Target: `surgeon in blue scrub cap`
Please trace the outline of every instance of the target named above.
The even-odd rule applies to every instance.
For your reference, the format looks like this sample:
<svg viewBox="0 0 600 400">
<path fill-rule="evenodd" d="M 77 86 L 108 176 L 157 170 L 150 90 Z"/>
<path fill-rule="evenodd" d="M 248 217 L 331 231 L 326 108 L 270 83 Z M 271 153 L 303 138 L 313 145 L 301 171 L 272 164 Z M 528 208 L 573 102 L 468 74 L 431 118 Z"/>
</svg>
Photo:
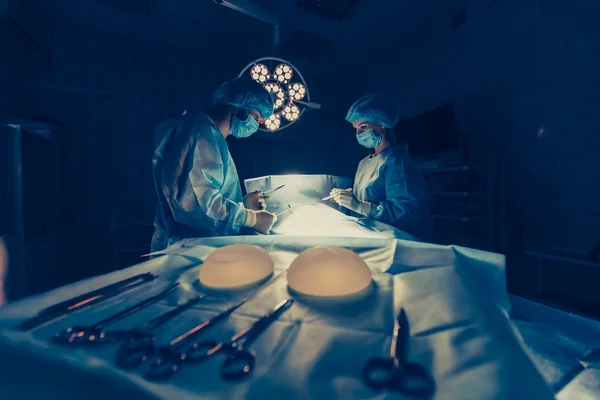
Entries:
<svg viewBox="0 0 600 400">
<path fill-rule="evenodd" d="M 230 135 L 239 138 L 247 138 L 258 130 L 260 121 L 271 116 L 273 112 L 273 102 L 269 93 L 257 82 L 243 78 L 238 78 L 220 85 L 213 94 L 213 109 L 207 114 L 186 113 L 178 118 L 164 121 L 157 127 L 155 137 L 155 149 L 152 161 L 154 180 L 158 198 L 155 221 L 155 230 L 152 241 L 152 252 L 159 251 L 184 238 L 193 237 L 226 236 L 237 234 L 243 226 L 265 234 L 269 232 L 277 218 L 265 210 L 264 197 L 259 191 L 248 194 L 243 198 L 237 171 L 225 139 Z"/>
<path fill-rule="evenodd" d="M 426 184 L 420 172 L 414 164 L 405 146 L 397 144 L 393 129 L 399 118 L 395 102 L 390 98 L 381 94 L 371 94 L 361 98 L 352 105 L 347 113 L 346 120 L 351 123 L 356 131 L 356 141 L 365 148 L 372 149 L 372 153 L 360 161 L 355 177 L 353 189 L 349 190 L 336 188 L 331 191 L 336 203 L 358 214 L 389 224 L 422 240 L 429 239 L 431 224 L 429 209 L 429 198 Z"/>
</svg>

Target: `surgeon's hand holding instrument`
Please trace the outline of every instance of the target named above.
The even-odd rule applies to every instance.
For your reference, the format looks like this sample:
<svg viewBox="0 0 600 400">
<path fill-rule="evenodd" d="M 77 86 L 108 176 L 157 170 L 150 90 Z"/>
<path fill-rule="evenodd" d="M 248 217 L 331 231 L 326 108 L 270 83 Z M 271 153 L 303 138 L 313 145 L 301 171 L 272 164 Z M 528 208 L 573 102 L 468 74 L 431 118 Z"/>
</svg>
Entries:
<svg viewBox="0 0 600 400">
<path fill-rule="evenodd" d="M 158 358 L 145 375 L 152 379 L 158 379 L 165 378 L 177 371 L 184 362 L 201 362 L 223 351 L 227 353 L 228 357 L 222 365 L 221 370 L 221 375 L 224 379 L 233 380 L 239 379 L 247 375 L 255 368 L 255 355 L 253 351 L 245 348 L 262 334 L 275 320 L 293 304 L 294 300 L 286 299 L 277 304 L 271 311 L 249 327 L 237 333 L 227 343 L 219 343 L 212 341 L 199 342 L 192 345 L 183 354 L 169 355 Z"/>
<path fill-rule="evenodd" d="M 344 191 L 340 191 L 335 194 L 333 198 L 334 202 L 339 205 L 364 216 L 368 216 L 372 205 L 370 203 L 358 200 L 351 190 Z"/>
<path fill-rule="evenodd" d="M 253 192 L 249 193 L 245 196 L 244 195 L 243 201 L 244 207 L 251 210 L 258 211 L 266 209 L 266 199 L 269 197 L 264 195 L 261 191 L 258 190 Z"/>
<path fill-rule="evenodd" d="M 271 229 L 277 220 L 277 216 L 267 211 L 257 211 L 256 216 L 257 220 L 253 227 L 257 231 L 264 234 L 268 234 Z"/>
<path fill-rule="evenodd" d="M 333 199 L 336 195 L 342 192 L 350 192 L 353 190 L 350 188 L 346 189 L 333 189 L 330 193 L 330 195 L 324 198 L 322 198 L 322 201 L 325 201 Z"/>
<path fill-rule="evenodd" d="M 49 307 L 39 312 L 38 315 L 23 322 L 20 326 L 20 330 L 30 330 L 74 312 L 85 309 L 92 306 L 131 290 L 155 279 L 157 276 L 151 273 L 143 273 L 123 280 L 75 297 Z"/>
<path fill-rule="evenodd" d="M 246 195 L 243 201 L 245 207 L 249 209 L 257 211 L 266 209 L 266 199 L 269 199 L 270 194 L 274 193 L 285 186 L 284 184 L 276 188 L 263 192 L 261 190 L 257 190 Z"/>
<path fill-rule="evenodd" d="M 375 390 L 387 389 L 400 392 L 409 395 L 417 397 L 427 397 L 434 393 L 435 387 L 435 382 L 425 368 L 418 364 L 407 362 L 408 348 L 408 344 L 410 337 L 409 327 L 406 313 L 403 308 L 396 319 L 390 349 L 390 358 L 385 358 L 375 357 L 368 360 L 364 367 L 363 374 L 363 378 L 366 384 Z"/>
<path fill-rule="evenodd" d="M 57 333 L 54 338 L 55 343 L 74 345 L 84 345 L 101 344 L 114 338 L 106 335 L 104 328 L 120 320 L 141 310 L 171 294 L 177 287 L 180 283 L 176 283 L 171 285 L 165 290 L 158 294 L 148 298 L 120 312 L 89 326 L 77 326 L 71 327 Z"/>
</svg>

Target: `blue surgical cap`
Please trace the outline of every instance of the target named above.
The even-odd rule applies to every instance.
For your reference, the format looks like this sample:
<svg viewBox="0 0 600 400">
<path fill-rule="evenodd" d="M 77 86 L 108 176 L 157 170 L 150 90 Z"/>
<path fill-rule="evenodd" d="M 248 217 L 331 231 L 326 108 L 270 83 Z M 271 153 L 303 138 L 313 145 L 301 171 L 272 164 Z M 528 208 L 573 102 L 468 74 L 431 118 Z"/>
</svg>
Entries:
<svg viewBox="0 0 600 400">
<path fill-rule="evenodd" d="M 398 123 L 399 115 L 395 101 L 388 96 L 383 94 L 369 94 L 356 101 L 350 108 L 345 119 L 351 123 L 358 120 L 362 120 L 386 127 L 387 128 L 392 128 Z"/>
<path fill-rule="evenodd" d="M 256 110 L 260 112 L 263 119 L 267 119 L 273 114 L 274 104 L 270 93 L 259 83 L 248 78 L 237 78 L 224 83 L 213 92 L 213 104 L 225 104 L 232 105 L 238 108 L 248 110 Z"/>
</svg>

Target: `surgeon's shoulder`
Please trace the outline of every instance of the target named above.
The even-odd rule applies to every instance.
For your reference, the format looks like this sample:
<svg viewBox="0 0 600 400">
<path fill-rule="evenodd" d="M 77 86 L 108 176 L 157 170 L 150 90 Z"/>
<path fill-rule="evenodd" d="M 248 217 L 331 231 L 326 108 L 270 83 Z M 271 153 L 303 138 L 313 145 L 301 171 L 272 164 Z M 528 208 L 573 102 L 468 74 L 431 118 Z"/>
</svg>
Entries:
<svg viewBox="0 0 600 400">
<path fill-rule="evenodd" d="M 405 149 L 403 145 L 399 144 L 389 149 L 390 150 L 381 154 L 384 158 L 384 163 L 390 165 L 390 166 L 395 165 L 401 165 L 405 162 L 408 157 L 410 157 L 408 153 Z"/>
<path fill-rule="evenodd" d="M 164 129 L 177 125 L 177 118 L 169 118 L 164 120 L 163 120 L 157 124 L 156 129 L 156 131 L 164 130 Z"/>
<path fill-rule="evenodd" d="M 166 119 L 157 124 L 154 133 L 154 142 L 156 147 L 161 142 L 168 133 L 176 129 L 177 125 L 177 119 Z"/>
<path fill-rule="evenodd" d="M 189 125 L 190 126 L 194 124 L 194 122 L 200 114 L 187 114 L 187 115 L 176 117 L 168 118 L 158 123 L 156 130 L 164 130 L 172 127 L 179 126 L 177 127 Z"/>
<path fill-rule="evenodd" d="M 222 136 L 218 130 L 209 118 L 204 114 L 195 114 L 193 115 L 187 115 L 183 118 L 187 118 L 188 123 L 192 124 L 193 128 L 192 130 L 195 136 L 199 138 L 207 140 L 212 142 L 216 140 L 220 137 L 222 138 Z"/>
</svg>

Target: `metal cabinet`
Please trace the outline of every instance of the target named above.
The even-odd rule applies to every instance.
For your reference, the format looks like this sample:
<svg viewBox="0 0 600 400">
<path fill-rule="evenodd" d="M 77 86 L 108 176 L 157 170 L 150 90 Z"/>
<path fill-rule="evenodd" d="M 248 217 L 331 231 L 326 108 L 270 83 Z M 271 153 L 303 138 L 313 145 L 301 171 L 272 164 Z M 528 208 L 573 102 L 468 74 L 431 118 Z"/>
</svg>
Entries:
<svg viewBox="0 0 600 400">
<path fill-rule="evenodd" d="M 431 210 L 434 226 L 433 242 L 444 245 L 453 244 L 485 250 L 503 252 L 504 198 L 501 181 L 502 173 L 502 163 L 501 159 L 487 167 L 468 165 L 434 168 L 425 168 L 421 169 L 430 191 L 431 199 Z"/>
<path fill-rule="evenodd" d="M 40 121 L 16 118 L 1 118 L 0 123 L 0 186 L 0 233 L 3 237 L 8 255 L 7 275 L 5 285 L 8 298 L 12 300 L 44 291 L 65 283 L 61 280 L 64 268 L 68 265 L 65 248 L 69 242 L 69 237 L 73 232 L 68 228 L 71 209 L 69 188 L 68 143 L 64 130 L 57 125 Z"/>
</svg>

